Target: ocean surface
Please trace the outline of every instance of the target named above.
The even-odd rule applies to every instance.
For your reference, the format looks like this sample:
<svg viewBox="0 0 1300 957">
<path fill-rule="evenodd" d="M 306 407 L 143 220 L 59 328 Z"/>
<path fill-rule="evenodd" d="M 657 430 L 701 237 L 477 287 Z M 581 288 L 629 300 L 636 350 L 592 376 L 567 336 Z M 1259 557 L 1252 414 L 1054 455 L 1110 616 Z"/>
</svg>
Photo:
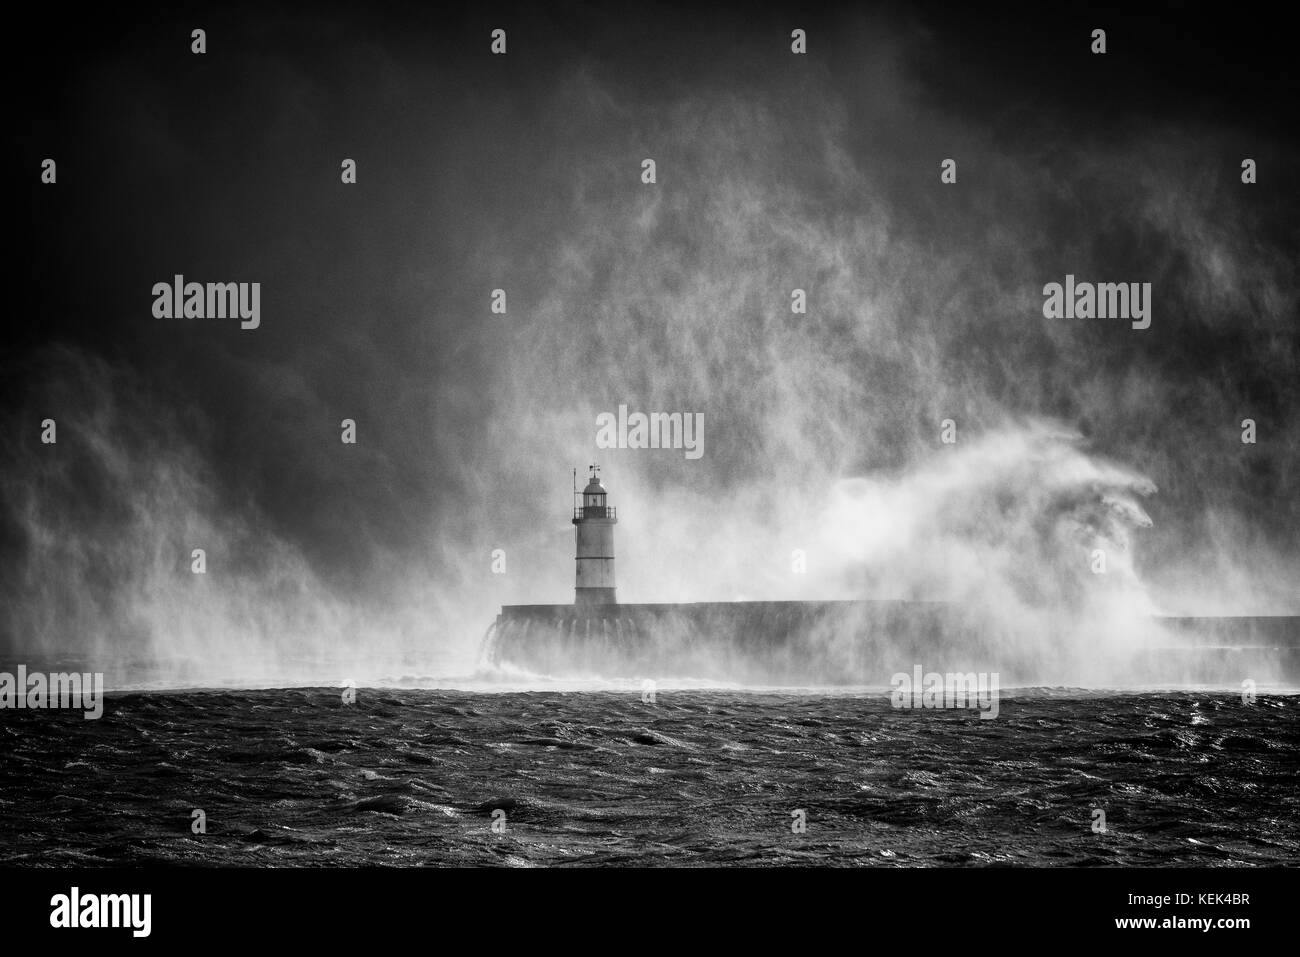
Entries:
<svg viewBox="0 0 1300 957">
<path fill-rule="evenodd" d="M 565 865 L 861 865 L 890 867 L 1008 865 L 1300 865 L 1300 696 L 1262 694 L 1249 706 L 1231 692 L 1108 693 L 1073 689 L 1003 689 L 998 718 L 981 720 L 976 711 L 894 709 L 883 690 L 838 693 L 658 690 L 651 703 L 635 691 L 501 692 L 359 688 L 351 705 L 333 688 L 150 691 L 109 694 L 101 720 L 85 720 L 80 711 L 0 710 L 0 863 L 7 865 Z M 193 833 L 196 809 L 205 817 L 206 833 Z"/>
</svg>

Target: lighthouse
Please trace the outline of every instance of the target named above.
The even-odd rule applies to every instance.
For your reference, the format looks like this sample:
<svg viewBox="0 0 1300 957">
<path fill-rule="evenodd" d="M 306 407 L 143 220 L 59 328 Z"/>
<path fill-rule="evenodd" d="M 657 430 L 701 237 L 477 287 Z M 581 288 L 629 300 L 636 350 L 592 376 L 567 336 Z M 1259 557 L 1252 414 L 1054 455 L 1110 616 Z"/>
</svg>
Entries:
<svg viewBox="0 0 1300 957">
<path fill-rule="evenodd" d="M 613 526 L 617 523 L 616 510 L 606 504 L 607 492 L 598 478 L 599 466 L 591 465 L 588 485 L 582 490 L 580 503 L 575 502 L 573 520 L 576 538 L 576 573 L 575 606 L 617 603 L 614 570 Z"/>
</svg>

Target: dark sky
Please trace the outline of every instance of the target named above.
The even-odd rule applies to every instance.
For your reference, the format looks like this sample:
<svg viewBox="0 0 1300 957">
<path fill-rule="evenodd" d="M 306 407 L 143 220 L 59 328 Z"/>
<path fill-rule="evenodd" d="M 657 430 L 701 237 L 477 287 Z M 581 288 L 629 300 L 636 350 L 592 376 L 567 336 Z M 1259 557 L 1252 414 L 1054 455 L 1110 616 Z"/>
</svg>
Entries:
<svg viewBox="0 0 1300 957">
<path fill-rule="evenodd" d="M 1129 552 L 1134 580 L 1167 610 L 1282 610 L 1297 591 L 1300 441 L 1294 56 L 1288 31 L 1263 11 L 1028 5 L 743 5 L 257 5 L 35 10 L 10 50 L 9 201 L 17 223 L 1 398 L 0 631 L 11 646 L 147 641 L 155 649 L 241 629 L 252 646 L 285 628 L 340 643 L 366 633 L 451 642 L 506 601 L 568 601 L 572 570 L 565 485 L 571 468 L 599 459 L 620 510 L 620 588 L 626 600 L 858 594 L 871 584 L 914 593 L 936 554 L 996 555 L 1015 563 L 1080 523 Z M 1044 320 L 1041 287 L 1068 274 L 1095 281 L 1152 282 L 1153 326 L 1140 332 L 1117 320 Z M 618 407 L 705 413 L 706 454 L 595 449 L 594 415 Z M 151 286 L 178 273 L 197 281 L 260 281 L 262 324 L 153 318 Z M 817 576 L 787 580 L 792 547 L 821 550 Z M 190 548 L 206 545 L 214 568 L 199 595 L 188 569 Z M 1110 502 L 1136 536 L 1079 517 Z M 1011 571 L 998 581 L 1031 597 L 1056 591 Z M 961 433 L 955 450 L 938 444 L 939 422 L 953 417 Z M 880 548 L 833 540 L 836 528 L 879 539 Z M 60 423 L 56 449 L 38 442 L 44 416 Z M 342 418 L 358 420 L 358 446 L 338 442 Z M 808 316 L 790 315 L 792 288 L 808 290 Z M 488 53 L 492 28 L 508 30 L 508 54 Z M 501 547 L 511 572 L 493 578 L 487 555 Z M 808 55 L 790 54 L 792 28 L 808 30 Z M 1240 183 L 1241 158 L 1258 161 L 1259 183 Z M 487 310 L 495 287 L 507 289 L 508 315 Z M 1107 54 L 1089 53 L 1092 28 L 1107 29 Z M 958 160 L 958 184 L 938 182 L 945 157 Z M 358 184 L 339 183 L 343 158 L 358 161 Z M 57 185 L 39 183 L 44 157 L 58 161 Z M 638 181 L 643 157 L 659 164 L 655 186 Z M 1259 443 L 1240 443 L 1244 417 L 1258 421 Z M 208 53 L 190 53 L 192 28 L 207 30 Z M 909 521 L 885 529 L 872 516 L 906 511 Z M 1055 544 L 1034 565 L 1072 562 Z M 1054 429 L 1078 433 L 1058 457 Z M 1149 520 L 1127 521 L 1133 495 Z"/>
</svg>

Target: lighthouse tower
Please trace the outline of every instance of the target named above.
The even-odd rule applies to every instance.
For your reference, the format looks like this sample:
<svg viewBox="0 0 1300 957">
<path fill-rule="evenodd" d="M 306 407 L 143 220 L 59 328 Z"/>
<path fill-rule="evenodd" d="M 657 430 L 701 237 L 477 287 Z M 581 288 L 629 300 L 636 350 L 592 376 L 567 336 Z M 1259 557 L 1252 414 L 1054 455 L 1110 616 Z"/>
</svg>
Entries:
<svg viewBox="0 0 1300 957">
<path fill-rule="evenodd" d="M 613 527 L 617 523 L 616 510 L 606 505 L 606 492 L 597 475 L 599 467 L 591 465 L 589 483 L 582 491 L 580 504 L 575 503 L 573 522 L 576 534 L 576 578 L 575 605 L 616 604 L 614 566 Z"/>
</svg>

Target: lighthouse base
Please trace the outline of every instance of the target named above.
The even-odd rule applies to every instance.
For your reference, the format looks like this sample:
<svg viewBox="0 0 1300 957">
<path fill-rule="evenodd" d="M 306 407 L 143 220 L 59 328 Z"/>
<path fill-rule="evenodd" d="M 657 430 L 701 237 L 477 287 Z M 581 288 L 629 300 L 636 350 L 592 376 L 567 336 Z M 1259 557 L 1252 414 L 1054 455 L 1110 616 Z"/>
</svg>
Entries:
<svg viewBox="0 0 1300 957">
<path fill-rule="evenodd" d="M 613 605 L 617 603 L 615 587 L 580 587 L 575 588 L 575 606 L 589 606 L 598 605 L 602 606 Z"/>
</svg>

